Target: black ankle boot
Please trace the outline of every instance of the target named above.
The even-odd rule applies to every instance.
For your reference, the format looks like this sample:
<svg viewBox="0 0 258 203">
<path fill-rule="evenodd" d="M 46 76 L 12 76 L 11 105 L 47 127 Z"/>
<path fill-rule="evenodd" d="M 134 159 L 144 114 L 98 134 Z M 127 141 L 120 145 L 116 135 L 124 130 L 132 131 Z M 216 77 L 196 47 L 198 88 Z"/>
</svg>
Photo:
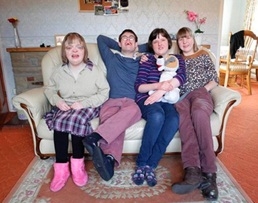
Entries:
<svg viewBox="0 0 258 203">
<path fill-rule="evenodd" d="M 187 167 L 185 170 L 185 176 L 183 181 L 178 183 L 173 184 L 172 187 L 172 191 L 176 193 L 177 194 L 186 194 L 190 192 L 199 187 L 202 180 L 201 171 L 199 167 Z"/>
<path fill-rule="evenodd" d="M 200 188 L 202 192 L 203 197 L 207 199 L 208 200 L 217 200 L 218 198 L 218 190 L 217 186 L 216 179 L 217 178 L 216 173 L 202 173 L 203 181 L 200 186 Z"/>
</svg>

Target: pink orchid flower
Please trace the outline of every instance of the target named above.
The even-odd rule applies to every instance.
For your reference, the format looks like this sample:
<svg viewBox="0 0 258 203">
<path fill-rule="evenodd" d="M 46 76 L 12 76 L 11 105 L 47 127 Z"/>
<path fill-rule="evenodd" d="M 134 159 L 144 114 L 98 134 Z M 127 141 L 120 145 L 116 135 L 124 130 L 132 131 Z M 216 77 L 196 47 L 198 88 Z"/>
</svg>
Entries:
<svg viewBox="0 0 258 203">
<path fill-rule="evenodd" d="M 198 15 L 194 12 L 191 11 L 187 11 L 187 17 L 189 21 L 194 22 L 198 17 Z"/>
<path fill-rule="evenodd" d="M 202 31 L 200 27 L 201 27 L 201 25 L 206 23 L 206 19 L 207 19 L 206 17 L 200 18 L 199 19 L 199 15 L 196 13 L 192 11 L 184 10 L 185 14 L 186 12 L 187 18 L 190 22 L 194 22 L 195 26 L 196 26 L 196 30 L 193 32 L 198 33 L 202 33 L 205 31 Z"/>
</svg>

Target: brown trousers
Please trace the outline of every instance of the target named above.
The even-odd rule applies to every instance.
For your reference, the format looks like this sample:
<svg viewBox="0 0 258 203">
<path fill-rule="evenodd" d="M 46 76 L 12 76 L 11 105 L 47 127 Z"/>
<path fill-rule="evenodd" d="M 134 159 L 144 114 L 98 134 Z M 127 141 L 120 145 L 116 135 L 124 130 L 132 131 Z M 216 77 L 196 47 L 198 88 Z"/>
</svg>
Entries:
<svg viewBox="0 0 258 203">
<path fill-rule="evenodd" d="M 179 114 L 180 122 L 179 129 L 182 147 L 182 151 L 181 155 L 182 157 L 183 167 L 186 168 L 192 166 L 196 166 L 201 168 L 202 172 L 210 173 L 214 173 L 217 171 L 216 164 L 216 158 L 213 147 L 212 132 L 211 133 L 210 117 L 213 111 L 214 107 L 211 95 L 204 87 L 202 87 L 191 92 L 184 98 L 176 104 L 176 108 Z"/>
</svg>

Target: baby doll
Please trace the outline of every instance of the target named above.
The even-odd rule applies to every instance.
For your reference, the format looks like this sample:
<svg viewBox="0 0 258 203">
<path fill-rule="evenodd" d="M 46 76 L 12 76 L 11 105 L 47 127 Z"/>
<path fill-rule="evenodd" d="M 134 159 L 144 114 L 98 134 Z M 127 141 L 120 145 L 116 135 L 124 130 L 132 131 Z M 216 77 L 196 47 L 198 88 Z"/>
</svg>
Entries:
<svg viewBox="0 0 258 203">
<path fill-rule="evenodd" d="M 164 71 L 161 73 L 160 80 L 158 81 L 162 82 L 164 81 L 171 80 L 176 74 L 176 70 L 177 70 L 179 66 L 179 62 L 177 58 L 175 56 L 171 55 L 168 57 L 165 62 L 165 59 L 161 56 L 159 56 L 156 63 L 159 71 Z M 179 88 L 177 88 L 165 93 L 165 94 L 161 99 L 160 101 L 169 103 L 173 104 L 177 102 L 178 101 L 180 97 L 179 92 L 180 92 Z M 153 94 L 154 92 L 154 90 L 150 90 L 152 91 L 149 91 L 149 95 Z"/>
</svg>

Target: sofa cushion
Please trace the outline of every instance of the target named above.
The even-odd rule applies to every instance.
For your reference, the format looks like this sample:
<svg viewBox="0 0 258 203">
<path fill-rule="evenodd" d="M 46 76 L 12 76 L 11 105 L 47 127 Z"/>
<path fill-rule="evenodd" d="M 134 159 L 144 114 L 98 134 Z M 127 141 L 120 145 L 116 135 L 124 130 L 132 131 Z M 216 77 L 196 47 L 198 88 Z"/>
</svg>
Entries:
<svg viewBox="0 0 258 203">
<path fill-rule="evenodd" d="M 126 135 L 125 140 L 140 140 L 142 139 L 142 135 L 145 124 L 145 120 L 143 119 L 142 119 L 130 127 L 126 130 Z M 52 140 L 53 140 L 53 131 L 49 131 L 49 130 L 44 119 L 41 119 L 38 126 L 37 125 L 38 136 L 43 139 Z M 217 135 L 219 134 L 220 125 L 219 116 L 215 113 L 214 112 L 211 116 L 212 135 L 216 136 Z M 97 127 L 99 123 L 99 118 L 96 118 L 91 121 L 92 128 L 95 130 Z M 175 136 L 175 137 L 179 137 L 179 132 L 177 132 Z"/>
</svg>

